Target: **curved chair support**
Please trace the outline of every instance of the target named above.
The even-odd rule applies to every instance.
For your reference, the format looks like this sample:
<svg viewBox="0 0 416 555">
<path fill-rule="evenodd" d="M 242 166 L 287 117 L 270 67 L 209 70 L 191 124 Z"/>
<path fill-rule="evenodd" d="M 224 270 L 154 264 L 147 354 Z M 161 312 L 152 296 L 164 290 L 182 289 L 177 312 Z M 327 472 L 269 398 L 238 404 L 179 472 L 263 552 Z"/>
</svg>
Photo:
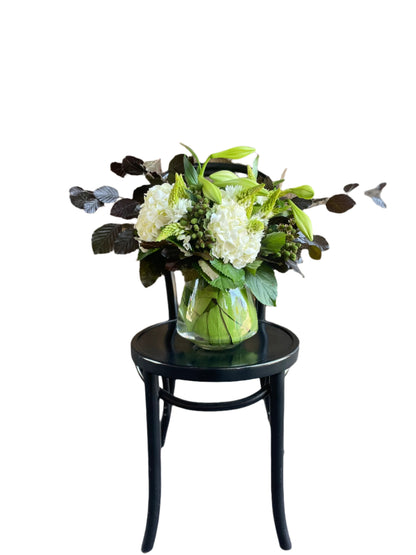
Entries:
<svg viewBox="0 0 416 555">
<path fill-rule="evenodd" d="M 269 386 L 264 386 L 257 392 L 247 397 L 240 399 L 231 401 L 206 403 L 207 402 L 193 402 L 176 397 L 164 389 L 159 389 L 159 397 L 171 405 L 190 410 L 201 411 L 218 411 L 231 410 L 246 407 L 251 405 L 262 399 L 265 399 L 269 394 Z"/>
</svg>

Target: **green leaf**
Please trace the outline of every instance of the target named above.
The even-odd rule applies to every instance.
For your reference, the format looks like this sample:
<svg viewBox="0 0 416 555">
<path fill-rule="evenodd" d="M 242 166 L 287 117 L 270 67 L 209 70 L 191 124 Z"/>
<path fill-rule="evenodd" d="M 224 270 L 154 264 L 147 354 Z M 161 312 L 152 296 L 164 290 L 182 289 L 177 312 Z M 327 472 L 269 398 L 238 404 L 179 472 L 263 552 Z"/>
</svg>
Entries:
<svg viewBox="0 0 416 555">
<path fill-rule="evenodd" d="M 254 153 L 256 149 L 251 147 L 243 146 L 238 146 L 222 151 L 211 154 L 209 158 L 218 158 L 235 159 L 239 159 L 247 156 L 250 154 Z"/>
<path fill-rule="evenodd" d="M 261 248 L 262 251 L 266 251 L 272 253 L 278 253 L 285 244 L 286 240 L 286 234 L 283 232 L 273 232 L 266 235 L 265 236 L 262 241 Z"/>
<path fill-rule="evenodd" d="M 229 263 L 225 263 L 218 259 L 214 259 L 210 261 L 211 265 L 216 271 L 232 280 L 236 287 L 240 287 L 244 282 L 244 278 L 245 274 L 243 269 L 236 269 L 233 265 Z"/>
<path fill-rule="evenodd" d="M 313 237 L 312 224 L 310 218 L 299 208 L 290 200 L 288 200 L 289 205 L 290 204 L 295 222 L 300 231 L 310 240 L 312 241 Z"/>
<path fill-rule="evenodd" d="M 254 276 L 250 271 L 246 272 L 246 283 L 255 297 L 264 305 L 272 306 L 276 306 L 277 288 L 277 284 L 273 269 L 267 264 L 264 261 L 261 266 L 257 270 L 256 274 Z"/>
<path fill-rule="evenodd" d="M 213 306 L 207 313 L 207 322 L 208 332 L 209 338 L 211 343 L 221 344 L 225 344 L 232 343 L 232 337 L 226 325 L 224 320 L 224 316 L 220 310 L 219 306 Z"/>
<path fill-rule="evenodd" d="M 192 320 L 202 315 L 207 309 L 213 299 L 217 299 L 219 293 L 218 289 L 214 288 L 208 285 L 205 289 L 199 290 L 197 295 L 195 295 L 194 302 L 190 301 L 188 305 L 188 311 L 191 309 L 192 313 L 189 318 Z"/>
<path fill-rule="evenodd" d="M 197 186 L 198 184 L 198 174 L 196 170 L 189 160 L 187 156 L 184 156 L 184 163 L 185 179 L 188 184 L 189 185 L 193 186 Z"/>
<path fill-rule="evenodd" d="M 237 302 L 233 295 L 228 292 L 220 291 L 218 298 L 218 307 L 220 310 L 220 315 L 228 332 L 231 337 L 233 344 L 242 339 L 240 338 L 249 332 L 253 322 L 252 318 L 253 316 L 250 310 L 251 306 L 248 301 L 246 289 L 241 292 L 242 298 Z"/>
<path fill-rule="evenodd" d="M 281 184 L 285 181 L 284 179 L 280 179 L 280 180 L 273 181 L 273 185 L 275 188 L 279 188 Z"/>
<path fill-rule="evenodd" d="M 195 152 L 188 146 L 183 143 L 180 143 L 181 145 L 189 151 L 197 163 L 198 165 L 199 170 L 201 165 L 199 159 Z"/>
<path fill-rule="evenodd" d="M 255 275 L 257 271 L 257 269 L 261 266 L 262 262 L 263 261 L 258 259 L 250 263 L 245 266 L 246 273 L 247 271 L 249 272 L 253 275 Z"/>
<path fill-rule="evenodd" d="M 122 226 L 120 224 L 116 224 L 110 223 L 102 226 L 93 232 L 92 239 L 92 247 L 94 254 L 101 254 L 113 251 L 115 239 L 122 230 Z"/>
<path fill-rule="evenodd" d="M 258 174 L 258 169 L 259 155 L 257 155 L 253 163 L 253 167 L 252 168 L 254 176 L 257 180 Z"/>
<path fill-rule="evenodd" d="M 207 319 L 208 317 L 208 312 L 204 312 L 200 317 L 198 317 L 194 323 L 192 330 L 195 334 L 199 335 L 202 338 L 208 338 L 209 340 L 208 327 Z"/>
<path fill-rule="evenodd" d="M 229 290 L 231 289 L 235 289 L 236 287 L 234 280 L 231 279 L 223 275 L 219 275 L 217 278 L 209 282 L 211 286 L 215 287 L 223 291 Z"/>
</svg>

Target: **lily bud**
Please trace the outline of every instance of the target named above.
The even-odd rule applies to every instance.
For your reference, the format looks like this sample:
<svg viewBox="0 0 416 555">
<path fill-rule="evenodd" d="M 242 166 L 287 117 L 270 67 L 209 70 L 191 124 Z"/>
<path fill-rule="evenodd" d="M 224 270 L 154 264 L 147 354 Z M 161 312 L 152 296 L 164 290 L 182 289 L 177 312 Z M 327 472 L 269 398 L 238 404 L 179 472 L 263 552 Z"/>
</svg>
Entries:
<svg viewBox="0 0 416 555">
<path fill-rule="evenodd" d="M 293 188 L 285 189 L 285 190 L 281 192 L 281 196 L 291 193 L 295 195 L 300 198 L 307 199 L 312 199 L 314 195 L 314 191 L 313 191 L 312 187 L 311 187 L 307 185 L 303 185 L 305 186 L 301 186 Z"/>
<path fill-rule="evenodd" d="M 202 185 L 202 191 L 205 197 L 209 199 L 218 204 L 221 204 L 222 200 L 221 192 L 219 188 L 206 178 L 199 176 L 198 179 L 200 185 Z"/>
<path fill-rule="evenodd" d="M 251 147 L 244 146 L 235 147 L 219 152 L 211 154 L 209 158 L 218 158 L 235 159 L 239 159 L 249 155 L 250 154 L 254 153 L 256 149 Z"/>
</svg>

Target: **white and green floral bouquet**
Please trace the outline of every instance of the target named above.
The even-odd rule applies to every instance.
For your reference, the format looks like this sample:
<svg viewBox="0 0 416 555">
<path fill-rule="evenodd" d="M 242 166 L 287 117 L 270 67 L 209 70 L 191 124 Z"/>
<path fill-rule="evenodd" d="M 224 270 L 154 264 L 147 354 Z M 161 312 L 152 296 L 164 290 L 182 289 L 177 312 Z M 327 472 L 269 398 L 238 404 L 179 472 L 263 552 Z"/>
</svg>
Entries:
<svg viewBox="0 0 416 555">
<path fill-rule="evenodd" d="M 145 287 L 152 285 L 160 276 L 169 271 L 181 270 L 185 278 L 185 289 L 178 316 L 178 332 L 202 345 L 232 346 L 256 332 L 257 324 L 252 296 L 263 305 L 276 305 L 277 285 L 274 271 L 285 272 L 291 269 L 299 272 L 302 251 L 307 249 L 312 259 L 320 259 L 322 252 L 329 248 L 327 241 L 321 236 L 313 234 L 311 220 L 304 210 L 323 203 L 332 212 L 345 212 L 356 203 L 347 193 L 359 185 L 351 184 L 344 187 L 345 192 L 328 198 L 314 199 L 314 190 L 308 185 L 284 188 L 285 171 L 277 181 L 258 171 L 258 156 L 248 165 L 232 162 L 255 154 L 255 148 L 241 146 L 213 153 L 202 163 L 192 149 L 183 144 L 190 154 L 177 154 L 171 161 L 167 172 L 162 171 L 160 160 L 147 162 L 132 156 L 125 157 L 121 163 L 115 162 L 110 167 L 117 175 L 144 175 L 149 183 L 135 189 L 132 198 L 121 198 L 116 188 L 104 186 L 91 192 L 75 186 L 70 191 L 71 203 L 91 214 L 106 203 L 113 203 L 111 214 L 125 220 L 136 219 L 134 224 L 106 224 L 95 231 L 92 237 L 92 246 L 95 254 L 113 251 L 119 255 L 138 250 L 141 281 Z M 379 193 L 386 184 L 366 192 L 378 204 L 384 205 Z"/>
</svg>

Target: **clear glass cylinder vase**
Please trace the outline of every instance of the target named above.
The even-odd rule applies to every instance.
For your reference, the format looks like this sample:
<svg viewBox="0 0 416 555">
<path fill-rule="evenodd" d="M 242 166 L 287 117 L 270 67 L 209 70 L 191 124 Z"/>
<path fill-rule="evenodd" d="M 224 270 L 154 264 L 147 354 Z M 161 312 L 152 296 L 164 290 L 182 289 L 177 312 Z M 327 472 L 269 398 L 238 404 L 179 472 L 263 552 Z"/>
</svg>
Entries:
<svg viewBox="0 0 416 555">
<path fill-rule="evenodd" d="M 218 350 L 232 348 L 254 335 L 258 329 L 258 321 L 256 308 L 252 294 L 246 287 L 231 289 L 223 291 L 211 286 L 201 278 L 197 278 L 185 282 L 181 302 L 178 310 L 177 325 L 178 334 L 188 339 L 200 347 L 209 350 Z"/>
</svg>

